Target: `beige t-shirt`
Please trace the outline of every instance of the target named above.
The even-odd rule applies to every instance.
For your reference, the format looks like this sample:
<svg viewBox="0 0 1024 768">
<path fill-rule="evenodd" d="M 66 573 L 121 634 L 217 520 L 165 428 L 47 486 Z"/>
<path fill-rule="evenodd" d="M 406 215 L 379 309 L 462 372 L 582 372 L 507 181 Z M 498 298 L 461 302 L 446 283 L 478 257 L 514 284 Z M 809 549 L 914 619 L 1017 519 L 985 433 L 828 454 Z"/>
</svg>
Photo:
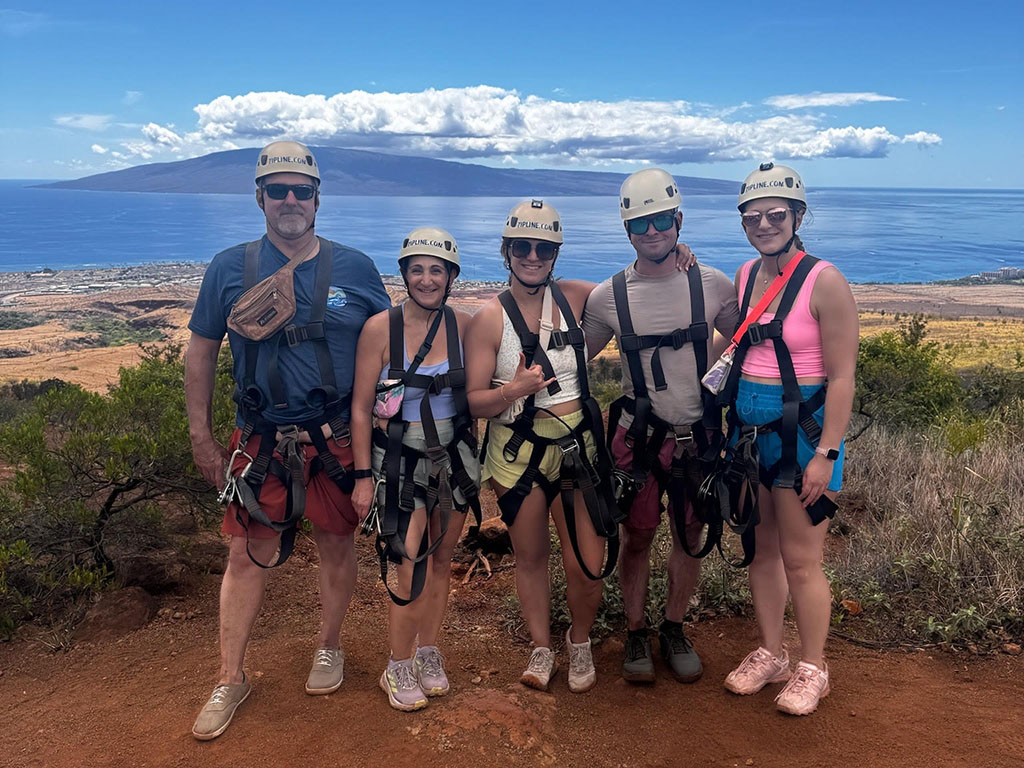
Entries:
<svg viewBox="0 0 1024 768">
<path fill-rule="evenodd" d="M 667 334 L 678 328 L 687 328 L 691 322 L 691 308 L 688 275 L 674 270 L 670 275 L 654 277 L 637 273 L 634 262 L 625 271 L 628 301 L 634 332 L 638 335 Z M 668 388 L 659 392 L 655 390 L 651 366 L 654 349 L 642 349 L 639 353 L 654 414 L 675 426 L 690 426 L 702 417 L 701 390 L 692 345 L 687 343 L 677 350 L 667 347 L 661 348 L 660 357 Z M 708 366 L 713 365 L 711 327 L 730 337 L 740 321 L 734 284 L 722 271 L 701 263 L 692 267 L 700 269 L 704 295 L 706 321 L 709 327 L 708 350 Z M 582 324 L 589 350 L 593 353 L 604 348 L 613 335 L 618 343 L 621 332 L 615 307 L 612 282 L 610 277 L 594 288 L 587 301 Z M 626 356 L 620 351 L 623 393 L 633 397 L 633 388 Z M 621 423 L 627 427 L 632 418 L 624 412 Z"/>
</svg>

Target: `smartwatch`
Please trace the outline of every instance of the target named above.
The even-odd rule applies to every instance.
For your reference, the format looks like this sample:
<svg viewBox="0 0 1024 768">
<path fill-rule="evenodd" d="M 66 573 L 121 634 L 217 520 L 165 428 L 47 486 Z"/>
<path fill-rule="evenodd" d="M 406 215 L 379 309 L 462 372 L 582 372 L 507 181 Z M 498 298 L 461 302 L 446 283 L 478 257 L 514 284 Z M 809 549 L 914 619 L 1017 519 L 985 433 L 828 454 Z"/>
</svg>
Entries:
<svg viewBox="0 0 1024 768">
<path fill-rule="evenodd" d="M 819 446 L 815 448 L 815 453 L 826 458 L 828 461 L 836 461 L 839 457 L 839 451 L 836 449 L 826 449 Z"/>
</svg>

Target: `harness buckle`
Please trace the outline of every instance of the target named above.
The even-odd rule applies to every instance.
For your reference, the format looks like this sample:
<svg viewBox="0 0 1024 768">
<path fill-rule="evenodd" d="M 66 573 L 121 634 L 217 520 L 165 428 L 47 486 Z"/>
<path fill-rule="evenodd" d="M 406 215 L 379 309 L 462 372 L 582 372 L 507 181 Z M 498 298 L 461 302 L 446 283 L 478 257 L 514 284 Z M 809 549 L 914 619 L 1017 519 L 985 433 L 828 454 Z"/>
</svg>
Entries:
<svg viewBox="0 0 1024 768">
<path fill-rule="evenodd" d="M 695 439 L 691 428 L 686 428 L 690 430 L 681 434 L 673 429 L 673 433 L 676 444 L 693 442 Z"/>
<path fill-rule="evenodd" d="M 291 347 L 297 346 L 302 340 L 299 332 L 301 329 L 294 325 L 289 325 L 284 328 L 284 333 L 287 344 Z"/>
<path fill-rule="evenodd" d="M 688 330 L 686 329 L 677 328 L 671 333 L 670 337 L 672 342 L 672 346 L 674 350 L 678 350 L 686 343 L 690 341 Z"/>
<path fill-rule="evenodd" d="M 762 324 L 758 323 L 753 323 L 748 327 L 747 334 L 750 345 L 756 345 L 760 344 L 767 338 L 762 329 Z"/>
<path fill-rule="evenodd" d="M 578 441 L 574 437 L 570 437 L 567 439 L 561 439 L 556 442 L 556 444 L 561 451 L 563 456 L 580 451 L 580 446 Z"/>
</svg>

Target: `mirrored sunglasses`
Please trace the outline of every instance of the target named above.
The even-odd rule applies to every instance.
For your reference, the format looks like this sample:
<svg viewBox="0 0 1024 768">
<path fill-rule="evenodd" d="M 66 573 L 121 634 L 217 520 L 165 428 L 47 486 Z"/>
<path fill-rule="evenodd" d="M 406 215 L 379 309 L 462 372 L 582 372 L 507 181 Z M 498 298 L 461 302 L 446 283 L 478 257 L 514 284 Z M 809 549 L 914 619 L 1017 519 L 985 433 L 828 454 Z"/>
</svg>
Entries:
<svg viewBox="0 0 1024 768">
<path fill-rule="evenodd" d="M 741 220 L 743 228 L 753 228 L 759 226 L 763 215 L 767 220 L 770 225 L 776 226 L 784 222 L 789 211 L 789 208 L 776 208 L 763 213 L 756 211 L 741 213 Z"/>
</svg>

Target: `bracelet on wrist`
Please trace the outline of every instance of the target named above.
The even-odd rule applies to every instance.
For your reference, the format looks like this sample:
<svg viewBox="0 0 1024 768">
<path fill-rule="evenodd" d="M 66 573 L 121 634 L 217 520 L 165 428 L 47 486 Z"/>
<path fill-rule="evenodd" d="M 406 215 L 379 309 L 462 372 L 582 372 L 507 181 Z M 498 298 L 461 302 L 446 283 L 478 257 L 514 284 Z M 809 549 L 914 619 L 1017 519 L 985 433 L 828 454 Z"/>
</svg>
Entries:
<svg viewBox="0 0 1024 768">
<path fill-rule="evenodd" d="M 354 469 L 350 471 L 354 479 L 363 479 L 372 478 L 373 474 L 371 469 L 367 468 L 363 469 Z"/>
<path fill-rule="evenodd" d="M 503 402 L 508 403 L 514 402 L 505 397 L 505 388 L 508 384 L 506 382 L 499 387 L 499 394 Z"/>
</svg>

